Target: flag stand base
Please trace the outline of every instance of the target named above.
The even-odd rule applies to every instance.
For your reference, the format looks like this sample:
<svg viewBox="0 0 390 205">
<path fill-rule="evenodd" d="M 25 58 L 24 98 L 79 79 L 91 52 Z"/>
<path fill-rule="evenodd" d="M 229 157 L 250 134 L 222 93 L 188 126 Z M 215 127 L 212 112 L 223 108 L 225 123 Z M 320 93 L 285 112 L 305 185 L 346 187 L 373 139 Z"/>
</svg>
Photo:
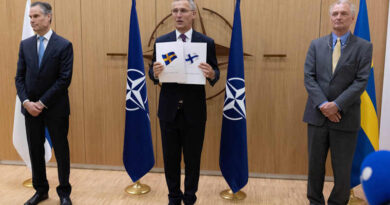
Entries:
<svg viewBox="0 0 390 205">
<path fill-rule="evenodd" d="M 31 177 L 30 179 L 28 179 L 23 182 L 23 186 L 27 188 L 32 188 L 33 186 Z"/>
<path fill-rule="evenodd" d="M 246 198 L 246 194 L 244 192 L 240 191 L 236 192 L 238 193 L 232 193 L 234 192 L 230 189 L 229 189 L 222 191 L 220 194 L 220 195 L 223 199 L 230 200 L 242 200 Z"/>
<path fill-rule="evenodd" d="M 137 181 L 137 182 L 127 187 L 126 186 L 125 192 L 126 192 L 133 195 L 140 195 L 145 194 L 149 192 L 151 190 L 149 186 L 145 184 L 141 184 L 140 181 Z"/>
<path fill-rule="evenodd" d="M 364 200 L 360 198 L 355 196 L 354 193 L 354 192 L 351 188 L 350 194 L 350 198 L 348 204 L 349 205 L 367 205 L 367 204 Z"/>
</svg>

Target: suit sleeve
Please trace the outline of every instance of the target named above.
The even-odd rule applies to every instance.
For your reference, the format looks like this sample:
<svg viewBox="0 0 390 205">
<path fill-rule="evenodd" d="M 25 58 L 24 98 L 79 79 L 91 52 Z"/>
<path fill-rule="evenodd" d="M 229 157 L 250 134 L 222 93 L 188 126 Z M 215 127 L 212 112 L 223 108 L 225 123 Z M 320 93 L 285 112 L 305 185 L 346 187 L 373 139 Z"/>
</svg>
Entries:
<svg viewBox="0 0 390 205">
<path fill-rule="evenodd" d="M 218 66 L 216 55 L 215 46 L 215 44 L 213 40 L 210 41 L 212 42 L 208 42 L 207 45 L 207 62 L 213 69 L 215 73 L 215 78 L 212 80 L 208 78 L 207 80 L 209 81 L 210 85 L 214 86 L 214 84 L 218 81 L 220 76 L 220 72 Z"/>
<path fill-rule="evenodd" d="M 159 82 L 159 80 L 154 77 L 153 66 L 154 62 L 156 62 L 156 42 L 154 45 L 152 60 L 151 64 L 149 66 L 149 70 L 148 75 L 149 73 L 149 78 L 155 83 L 153 84 L 158 84 Z"/>
<path fill-rule="evenodd" d="M 372 60 L 372 52 L 373 48 L 371 43 L 369 43 L 366 47 L 366 48 L 361 51 L 359 56 L 357 73 L 355 79 L 352 84 L 337 97 L 335 101 L 340 108 L 341 110 L 346 111 L 350 105 L 356 102 L 360 97 L 366 87 L 370 73 L 371 66 Z"/>
<path fill-rule="evenodd" d="M 316 64 L 316 56 L 317 58 L 314 41 L 312 41 L 308 51 L 307 53 L 306 60 L 304 66 L 304 84 L 309 96 L 309 99 L 311 99 L 315 108 L 319 106 L 323 102 L 327 101 L 327 98 L 317 81 L 316 78 L 317 73 Z"/>
<path fill-rule="evenodd" d="M 66 91 L 69 86 L 71 82 L 73 66 L 73 50 L 72 43 L 68 42 L 60 54 L 60 66 L 58 76 L 54 84 L 44 93 L 40 99 L 42 103 L 48 107 L 50 109 L 51 104 L 55 103 L 55 97 L 57 93 L 61 93 L 66 92 Z"/>
<path fill-rule="evenodd" d="M 20 44 L 18 59 L 17 66 L 17 70 L 15 80 L 15 84 L 17 91 L 17 93 L 22 103 L 27 99 L 28 99 L 27 93 L 25 87 L 26 66 L 23 48 L 23 40 Z"/>
</svg>

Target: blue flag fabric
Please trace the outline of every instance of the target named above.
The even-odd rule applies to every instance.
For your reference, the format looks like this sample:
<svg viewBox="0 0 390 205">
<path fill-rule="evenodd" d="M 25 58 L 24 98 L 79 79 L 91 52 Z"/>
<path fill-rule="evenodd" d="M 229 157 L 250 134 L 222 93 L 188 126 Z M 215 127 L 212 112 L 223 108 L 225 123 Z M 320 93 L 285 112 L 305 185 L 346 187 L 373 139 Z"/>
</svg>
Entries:
<svg viewBox="0 0 390 205">
<path fill-rule="evenodd" d="M 136 8 L 136 1 L 132 0 L 132 6 L 130 20 L 128 59 L 127 82 L 125 134 L 124 139 L 123 161 L 126 170 L 133 182 L 137 181 L 147 173 L 155 165 L 150 123 L 147 94 L 147 90 L 145 78 L 143 55 L 140 34 Z"/>
<path fill-rule="evenodd" d="M 222 126 L 220 150 L 220 169 L 225 179 L 233 192 L 236 193 L 246 185 L 248 181 L 248 165 L 247 142 L 246 113 L 245 91 L 244 68 L 243 46 L 241 25 L 240 4 L 240 0 L 237 0 L 235 10 L 233 27 L 230 50 L 226 84 L 225 100 L 224 102 Z"/>
<path fill-rule="evenodd" d="M 360 171 L 361 165 L 366 156 L 373 152 L 379 148 L 379 133 L 377 113 L 376 104 L 376 98 L 374 76 L 374 69 L 372 64 L 368 82 L 367 86 L 364 92 L 361 97 L 361 126 L 358 134 L 357 143 L 352 166 L 351 175 L 351 188 L 352 188 L 360 184 Z M 368 41 L 370 41 L 370 36 L 369 25 L 366 2 L 365 0 L 360 1 L 359 11 L 354 32 L 354 36 L 355 35 Z"/>
<path fill-rule="evenodd" d="M 177 58 L 176 54 L 174 52 L 170 52 L 167 54 L 163 54 L 162 57 L 166 65 L 168 65 Z"/>
</svg>

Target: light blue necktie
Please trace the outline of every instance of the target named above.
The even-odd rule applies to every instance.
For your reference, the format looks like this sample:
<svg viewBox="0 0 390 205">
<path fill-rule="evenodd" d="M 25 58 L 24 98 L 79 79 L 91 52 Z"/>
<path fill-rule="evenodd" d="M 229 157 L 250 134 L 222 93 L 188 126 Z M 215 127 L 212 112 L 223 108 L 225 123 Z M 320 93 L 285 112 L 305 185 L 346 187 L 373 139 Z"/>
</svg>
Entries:
<svg viewBox="0 0 390 205">
<path fill-rule="evenodd" d="M 40 69 L 42 59 L 44 54 L 44 50 L 45 51 L 43 40 L 44 42 L 44 38 L 45 37 L 41 36 L 39 38 L 39 48 L 38 52 L 39 62 L 39 67 Z"/>
</svg>

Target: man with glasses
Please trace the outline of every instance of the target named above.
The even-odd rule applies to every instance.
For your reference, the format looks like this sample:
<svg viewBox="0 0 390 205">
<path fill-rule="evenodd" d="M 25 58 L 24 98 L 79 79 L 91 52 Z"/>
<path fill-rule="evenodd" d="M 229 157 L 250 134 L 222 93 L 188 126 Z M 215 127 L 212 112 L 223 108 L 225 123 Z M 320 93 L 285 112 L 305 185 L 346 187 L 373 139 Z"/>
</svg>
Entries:
<svg viewBox="0 0 390 205">
<path fill-rule="evenodd" d="M 204 137 L 206 118 L 206 109 L 205 90 L 204 85 L 181 84 L 175 83 L 162 83 L 159 102 L 158 116 L 160 121 L 165 174 L 169 192 L 168 196 L 169 200 L 169 205 L 179 205 L 183 199 L 185 205 L 194 204 L 197 198 L 195 194 L 198 188 L 201 155 Z M 214 41 L 210 38 L 193 30 L 192 25 L 196 15 L 196 7 L 193 0 L 174 0 L 172 3 L 172 16 L 175 23 L 176 30 L 160 37 L 156 39 L 156 43 L 180 41 L 184 43 L 193 42 L 202 42 L 207 43 L 207 62 L 202 62 L 199 67 L 211 85 L 215 84 L 219 78 L 219 71 L 216 58 Z M 158 75 L 164 70 L 164 65 L 156 61 L 156 49 L 154 49 L 153 59 L 149 71 L 149 76 L 156 84 L 159 83 Z M 185 167 L 184 195 L 180 188 L 181 155 L 183 151 Z"/>
</svg>

